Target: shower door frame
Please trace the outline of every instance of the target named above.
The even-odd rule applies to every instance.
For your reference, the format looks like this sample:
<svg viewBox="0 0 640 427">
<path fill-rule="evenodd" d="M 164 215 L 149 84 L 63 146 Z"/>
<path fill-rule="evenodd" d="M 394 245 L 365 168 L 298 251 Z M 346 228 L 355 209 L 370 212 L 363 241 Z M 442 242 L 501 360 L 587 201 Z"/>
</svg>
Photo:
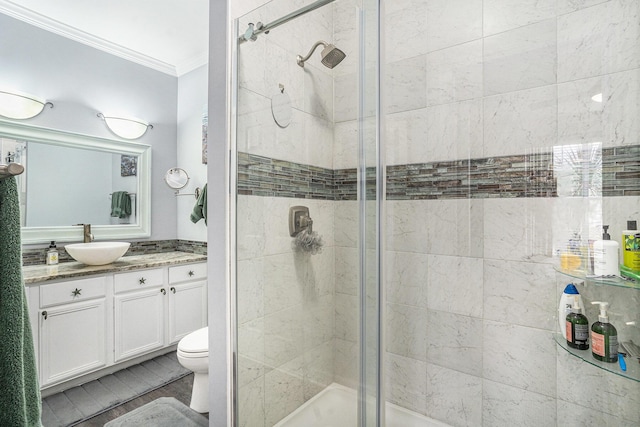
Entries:
<svg viewBox="0 0 640 427">
<path fill-rule="evenodd" d="M 360 218 L 359 241 L 359 281 L 360 303 L 359 311 L 360 325 L 359 348 L 358 427 L 384 427 L 384 415 L 385 399 L 383 391 L 383 326 L 382 318 L 384 303 L 384 294 L 382 290 L 383 275 L 383 210 L 385 191 L 385 170 L 381 147 L 381 101 L 380 79 L 381 31 L 380 18 L 381 0 L 362 0 L 362 4 L 368 5 L 369 10 L 358 7 L 359 41 L 358 76 L 358 185 L 358 211 Z M 238 334 L 237 311 L 237 247 L 236 243 L 237 225 L 237 120 L 239 83 L 238 72 L 238 49 L 244 41 L 240 39 L 239 17 L 231 20 L 229 42 L 230 73 L 229 102 L 229 163 L 228 168 L 229 190 L 228 242 L 229 246 L 228 296 L 229 310 L 229 352 L 230 368 L 228 420 L 231 426 L 238 426 Z M 366 223 L 367 183 L 367 168 L 375 167 L 375 221 L 375 283 L 367 284 L 365 237 L 370 229 Z M 376 350 L 375 365 L 375 375 L 367 382 L 367 369 L 368 327 L 373 326 L 362 321 L 366 316 L 368 289 L 375 293 L 375 333 L 374 337 Z M 366 142 L 364 136 L 365 112 L 368 106 L 373 106 L 375 125 L 375 160 L 370 164 L 366 164 Z M 273 21 L 254 33 L 258 35 L 316 9 L 332 3 L 337 0 L 318 0 L 313 3 Z M 366 81 L 374 99 L 365 101 L 365 71 L 366 65 L 365 48 L 365 35 L 373 30 L 375 39 L 368 49 L 373 52 L 375 66 L 371 81 Z M 371 389 L 376 400 L 368 405 Z M 373 19 L 366 20 L 368 13 L 373 13 Z M 374 420 L 370 418 L 372 404 Z"/>
</svg>

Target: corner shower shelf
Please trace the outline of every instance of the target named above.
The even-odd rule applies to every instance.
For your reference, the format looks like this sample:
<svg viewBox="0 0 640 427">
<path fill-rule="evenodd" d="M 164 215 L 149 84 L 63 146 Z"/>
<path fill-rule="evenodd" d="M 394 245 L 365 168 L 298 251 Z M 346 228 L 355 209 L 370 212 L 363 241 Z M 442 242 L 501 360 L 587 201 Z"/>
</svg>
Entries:
<svg viewBox="0 0 640 427">
<path fill-rule="evenodd" d="M 560 273 L 567 276 L 582 280 L 587 284 L 590 284 L 603 286 L 611 286 L 636 289 L 640 290 L 640 282 L 636 281 L 636 280 L 619 277 L 609 278 L 602 278 L 590 277 L 581 272 L 571 271 L 564 270 L 557 266 L 553 266 L 555 270 Z"/>
<path fill-rule="evenodd" d="M 554 339 L 559 346 L 575 357 L 579 358 L 585 362 L 609 372 L 635 381 L 640 383 L 640 364 L 638 359 L 629 356 L 625 357 L 627 369 L 626 371 L 622 371 L 618 362 L 613 363 L 601 362 L 592 357 L 591 348 L 584 350 L 580 350 L 569 347 L 561 333 L 554 333 Z"/>
</svg>

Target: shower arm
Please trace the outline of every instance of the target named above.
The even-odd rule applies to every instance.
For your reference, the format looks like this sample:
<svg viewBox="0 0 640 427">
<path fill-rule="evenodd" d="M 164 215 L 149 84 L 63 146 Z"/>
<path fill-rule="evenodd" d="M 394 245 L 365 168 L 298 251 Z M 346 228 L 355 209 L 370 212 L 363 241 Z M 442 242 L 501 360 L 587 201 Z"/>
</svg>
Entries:
<svg viewBox="0 0 640 427">
<path fill-rule="evenodd" d="M 313 46 L 309 52 L 305 57 L 300 56 L 302 55 L 297 55 L 297 63 L 299 66 L 304 67 L 304 62 L 306 62 L 320 45 L 323 45 L 325 48 L 329 44 L 323 41 L 317 41 Z"/>
</svg>

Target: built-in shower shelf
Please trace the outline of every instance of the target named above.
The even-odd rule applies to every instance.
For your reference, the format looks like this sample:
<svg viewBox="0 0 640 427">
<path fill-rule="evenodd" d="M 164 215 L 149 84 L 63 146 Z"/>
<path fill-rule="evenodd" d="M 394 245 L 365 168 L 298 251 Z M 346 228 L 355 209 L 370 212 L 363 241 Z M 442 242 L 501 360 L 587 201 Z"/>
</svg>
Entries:
<svg viewBox="0 0 640 427">
<path fill-rule="evenodd" d="M 586 284 L 589 284 L 603 286 L 612 286 L 619 287 L 636 289 L 640 290 L 640 282 L 633 279 L 620 277 L 603 278 L 585 275 L 583 272 L 575 271 L 568 271 L 555 266 L 555 270 L 561 274 L 581 280 Z"/>
<path fill-rule="evenodd" d="M 554 333 L 554 338 L 557 344 L 571 355 L 580 359 L 585 362 L 604 370 L 640 383 L 640 364 L 638 359 L 629 356 L 625 358 L 627 370 L 623 372 L 618 362 L 610 363 L 598 361 L 592 355 L 591 348 L 584 350 L 575 349 L 568 346 L 565 338 L 559 333 Z"/>
</svg>

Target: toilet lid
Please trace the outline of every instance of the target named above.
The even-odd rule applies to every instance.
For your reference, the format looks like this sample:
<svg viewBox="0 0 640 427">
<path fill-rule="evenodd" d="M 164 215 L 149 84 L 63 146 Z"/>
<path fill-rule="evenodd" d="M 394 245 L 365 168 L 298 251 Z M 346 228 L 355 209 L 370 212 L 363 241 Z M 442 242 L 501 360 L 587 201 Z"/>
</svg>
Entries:
<svg viewBox="0 0 640 427">
<path fill-rule="evenodd" d="M 185 353 L 199 353 L 208 352 L 208 327 L 205 327 L 190 333 L 181 339 L 178 345 L 178 350 Z"/>
</svg>

